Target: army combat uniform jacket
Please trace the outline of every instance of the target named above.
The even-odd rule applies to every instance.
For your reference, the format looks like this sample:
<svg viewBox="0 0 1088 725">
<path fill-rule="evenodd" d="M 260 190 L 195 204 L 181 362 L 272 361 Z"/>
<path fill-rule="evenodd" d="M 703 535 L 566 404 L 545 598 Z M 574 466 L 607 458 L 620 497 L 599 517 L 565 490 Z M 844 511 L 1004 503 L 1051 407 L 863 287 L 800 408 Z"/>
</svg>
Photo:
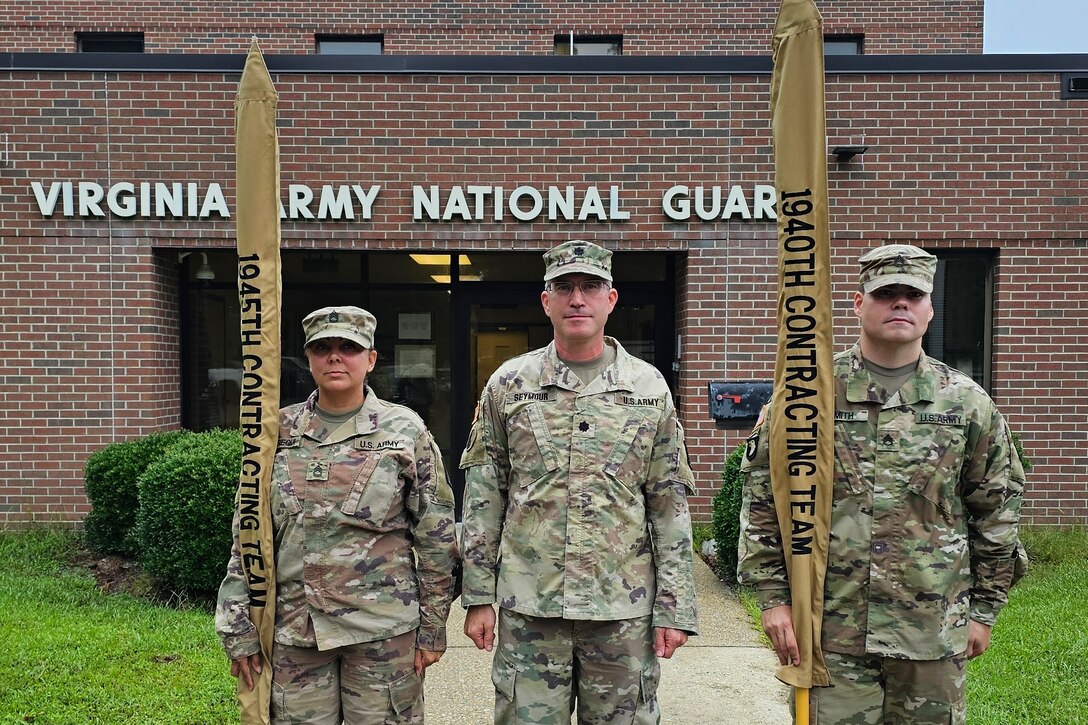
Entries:
<svg viewBox="0 0 1088 725">
<path fill-rule="evenodd" d="M 992 626 L 1013 582 L 1024 474 L 1007 425 L 988 395 L 967 376 L 923 354 L 914 375 L 892 396 L 864 368 L 858 346 L 835 356 L 835 472 L 822 635 L 823 650 L 852 655 L 873 655 L 931 661 L 966 651 L 969 618 Z M 763 609 L 790 603 L 785 561 L 770 489 L 768 425 L 757 425 L 748 442 L 742 468 L 747 474 L 741 521 L 739 577 L 742 583 L 755 587 Z"/>
<path fill-rule="evenodd" d="M 484 391 L 461 465 L 467 474 L 463 517 L 464 607 L 497 602 L 501 607 L 531 616 L 586 620 L 616 620 L 652 615 L 652 625 L 696 632 L 691 536 L 687 496 L 694 484 L 671 394 L 658 370 L 627 353 L 614 339 L 605 339 L 616 350 L 615 362 L 586 385 L 558 357 L 553 344 L 505 362 L 491 377 Z"/>
<path fill-rule="evenodd" d="M 317 392 L 306 401 L 280 410 L 280 436 L 272 475 L 271 494 L 277 581 L 274 641 L 281 644 L 326 649 L 384 639 L 417 629 L 416 647 L 439 652 L 446 648 L 445 624 L 453 597 L 453 574 L 457 557 L 452 494 L 436 444 L 420 418 L 408 408 L 382 401 L 367 387 L 365 402 L 356 417 L 329 431 L 315 411 Z M 249 619 L 246 587 L 239 558 L 237 513 L 234 522 L 234 547 L 218 600 L 215 626 L 231 659 L 259 652 L 258 634 Z"/>
</svg>

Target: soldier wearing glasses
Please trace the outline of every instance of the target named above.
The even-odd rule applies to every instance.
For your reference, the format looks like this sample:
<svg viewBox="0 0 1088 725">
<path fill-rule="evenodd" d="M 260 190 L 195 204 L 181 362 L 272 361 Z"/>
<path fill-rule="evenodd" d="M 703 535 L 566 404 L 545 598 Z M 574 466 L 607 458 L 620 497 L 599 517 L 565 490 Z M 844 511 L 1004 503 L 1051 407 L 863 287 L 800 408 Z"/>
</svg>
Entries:
<svg viewBox="0 0 1088 725">
<path fill-rule="evenodd" d="M 496 690 L 495 723 L 568 723 L 576 701 L 578 722 L 656 723 L 661 720 L 656 698 L 660 657 L 669 658 L 696 628 L 688 495 L 694 486 L 671 394 L 658 370 L 626 352 L 617 341 L 604 335 L 604 326 L 619 297 L 611 282 L 611 252 L 590 242 L 570 241 L 547 252 L 542 304 L 555 329 L 551 345 L 507 361 L 492 375 L 482 395 L 461 467 L 467 471 L 463 531 L 465 632 L 480 649 L 493 650 L 498 603 L 498 640 L 491 673 Z"/>
</svg>

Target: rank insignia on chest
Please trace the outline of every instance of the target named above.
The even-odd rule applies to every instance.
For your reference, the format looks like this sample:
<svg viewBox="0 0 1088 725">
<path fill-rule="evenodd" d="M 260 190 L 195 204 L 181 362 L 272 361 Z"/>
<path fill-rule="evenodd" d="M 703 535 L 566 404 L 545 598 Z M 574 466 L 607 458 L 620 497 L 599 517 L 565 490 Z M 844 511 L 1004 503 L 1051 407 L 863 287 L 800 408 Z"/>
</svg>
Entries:
<svg viewBox="0 0 1088 725">
<path fill-rule="evenodd" d="M 311 461 L 307 464 L 306 471 L 306 481 L 327 481 L 329 477 L 329 464 L 325 461 Z"/>
<path fill-rule="evenodd" d="M 899 448 L 899 432 L 892 430 L 882 430 L 878 432 L 876 441 L 878 450 L 885 451 L 897 451 Z"/>
<path fill-rule="evenodd" d="M 574 429 L 574 434 L 579 437 L 595 437 L 595 424 L 587 420 L 583 419 L 575 422 Z"/>
</svg>

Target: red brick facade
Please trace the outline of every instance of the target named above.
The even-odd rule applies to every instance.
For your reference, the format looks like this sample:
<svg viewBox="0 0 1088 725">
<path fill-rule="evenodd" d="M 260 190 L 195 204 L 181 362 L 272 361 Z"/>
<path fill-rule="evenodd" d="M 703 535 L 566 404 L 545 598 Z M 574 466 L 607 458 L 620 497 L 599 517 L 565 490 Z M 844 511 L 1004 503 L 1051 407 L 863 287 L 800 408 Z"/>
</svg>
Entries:
<svg viewBox="0 0 1088 725">
<path fill-rule="evenodd" d="M 578 35 L 622 35 L 624 55 L 737 55 L 766 54 L 779 3 L 772 0 L 697 0 L 681 3 L 663 0 L 577 3 L 544 2 L 533 5 L 515 1 L 418 4 L 399 2 L 246 2 L 243 8 L 233 3 L 199 0 L 183 3 L 141 3 L 137 14 L 128 1 L 86 3 L 75 0 L 55 0 L 31 5 L 7 4 L 0 11 L 0 52 L 75 52 L 75 32 L 144 32 L 147 53 L 219 53 L 246 52 L 252 35 L 260 36 L 265 54 L 313 54 L 315 34 L 384 34 L 386 54 L 552 55 L 554 35 L 572 32 Z M 884 4 L 855 0 L 819 3 L 826 33 L 838 35 L 864 34 L 866 54 L 982 53 L 983 0 L 920 0 L 910 3 Z"/>
<path fill-rule="evenodd" d="M 505 74 L 501 60 L 476 73 L 277 72 L 283 184 L 381 184 L 374 219 L 330 222 L 284 221 L 283 247 L 332 249 L 541 250 L 566 238 L 592 238 L 620 251 L 667 250 L 686 254 L 678 276 L 676 329 L 683 339 L 677 391 L 699 489 L 692 506 L 697 519 L 707 520 L 723 460 L 745 432 L 717 430 L 706 408 L 707 381 L 772 377 L 775 226 L 765 221 L 672 221 L 661 210 L 662 193 L 675 184 L 730 187 L 772 183 L 767 72 L 734 70 L 725 57 L 718 71 L 584 75 L 559 72 Z M 34 70 L 24 55 L 0 74 L 0 400 L 0 424 L 8 432 L 0 454 L 0 521 L 77 520 L 87 511 L 80 473 L 87 456 L 109 442 L 180 425 L 179 250 L 233 247 L 233 220 L 42 216 L 31 183 L 174 182 L 219 183 L 233 207 L 233 104 L 238 72 Z M 895 70 L 829 71 L 827 81 L 829 146 L 865 142 L 871 150 L 847 164 L 829 161 L 837 348 L 852 343 L 856 328 L 850 305 L 857 255 L 877 242 L 906 241 L 933 249 L 980 249 L 995 252 L 991 391 L 1034 462 L 1025 512 L 1035 523 L 1088 523 L 1088 298 L 1082 288 L 1088 269 L 1085 226 L 1088 132 L 1086 101 L 1060 99 L 1060 70 L 1021 72 L 1013 64 L 993 69 L 922 71 L 907 59 Z M 623 33 L 625 54 L 766 54 L 776 3 L 639 3 L 594 4 L 533 16 L 514 10 L 435 19 L 409 5 L 335 4 L 245 4 L 255 18 L 226 16 L 233 4 L 190 3 L 199 12 L 178 18 L 174 6 L 151 6 L 134 19 L 123 5 L 97 16 L 75 3 L 51 3 L 28 12 L 0 9 L 0 52 L 72 51 L 74 30 L 144 31 L 148 52 L 239 53 L 256 32 L 266 53 L 313 53 L 313 33 L 385 33 L 385 54 L 550 54 L 555 32 Z M 606 223 L 412 221 L 411 185 L 619 186 L 630 220 Z M 908 16 L 857 2 L 829 3 L 825 11 L 827 32 L 865 32 L 867 53 L 980 52 L 982 0 L 967 3 L 929 2 Z M 675 25 L 694 16 L 719 20 L 696 27 Z"/>
</svg>

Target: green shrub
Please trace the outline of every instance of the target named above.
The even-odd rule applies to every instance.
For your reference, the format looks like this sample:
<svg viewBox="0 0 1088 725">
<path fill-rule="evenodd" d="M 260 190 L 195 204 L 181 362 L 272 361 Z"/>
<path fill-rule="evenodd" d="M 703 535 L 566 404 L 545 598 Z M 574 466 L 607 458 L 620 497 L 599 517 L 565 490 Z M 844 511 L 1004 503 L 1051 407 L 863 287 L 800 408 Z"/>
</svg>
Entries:
<svg viewBox="0 0 1088 725">
<path fill-rule="evenodd" d="M 737 580 L 738 541 L 740 530 L 740 517 L 743 483 L 741 468 L 744 446 L 742 443 L 727 458 L 722 474 L 722 488 L 715 496 L 712 502 L 712 527 L 716 550 L 716 569 L 719 577 L 731 584 L 735 584 Z"/>
<path fill-rule="evenodd" d="M 184 436 L 191 434 L 187 431 L 176 430 L 156 433 L 130 441 L 114 443 L 95 453 L 88 460 L 84 468 L 85 490 L 92 509 L 85 520 L 86 543 L 91 550 L 101 555 L 108 554 L 134 555 L 136 551 L 136 543 L 132 531 L 136 521 L 138 506 L 137 480 L 150 463 L 161 458 L 168 449 Z"/>
<path fill-rule="evenodd" d="M 1019 434 L 1013 432 L 1012 437 L 1014 447 L 1020 459 L 1022 467 L 1025 472 L 1030 471 L 1033 465 L 1031 461 L 1026 456 Z"/>
<path fill-rule="evenodd" d="M 241 460 L 242 444 L 239 431 L 214 430 L 194 435 L 178 443 L 163 457 L 148 467 L 139 480 L 139 508 L 136 527 L 140 564 L 159 586 L 176 593 L 207 593 L 215 590 L 223 577 L 231 549 L 231 522 Z"/>
<path fill-rule="evenodd" d="M 713 538 L 713 534 L 709 524 L 700 522 L 692 522 L 691 528 L 692 532 L 693 551 L 697 552 L 701 552 L 703 543 Z"/>
</svg>

